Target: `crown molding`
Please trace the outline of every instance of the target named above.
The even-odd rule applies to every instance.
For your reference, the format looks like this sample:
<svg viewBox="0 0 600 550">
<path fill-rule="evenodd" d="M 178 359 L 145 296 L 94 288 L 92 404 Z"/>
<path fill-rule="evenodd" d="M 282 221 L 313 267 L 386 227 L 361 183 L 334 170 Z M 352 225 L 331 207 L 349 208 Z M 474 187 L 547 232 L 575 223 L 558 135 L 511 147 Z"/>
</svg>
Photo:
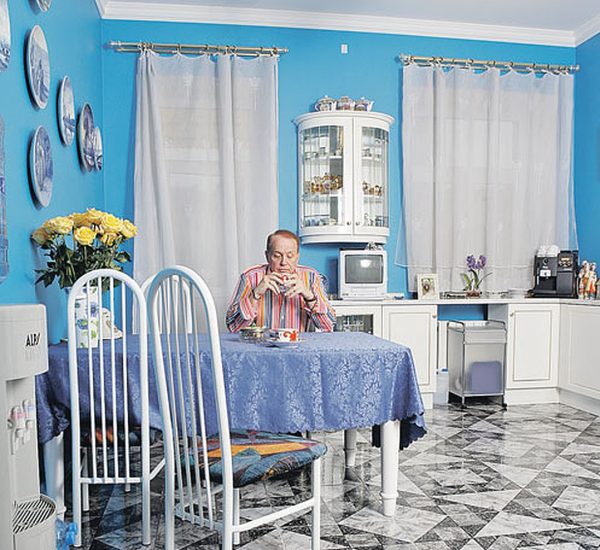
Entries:
<svg viewBox="0 0 600 550">
<path fill-rule="evenodd" d="M 600 15 L 598 15 L 588 21 L 583 25 L 576 29 L 574 33 L 575 41 L 575 45 L 578 46 L 593 37 L 600 32 Z"/>
<path fill-rule="evenodd" d="M 108 4 L 110 0 L 95 0 L 95 4 L 101 18 L 105 18 L 106 12 L 106 5 Z"/>
<path fill-rule="evenodd" d="M 102 8 L 102 17 L 106 19 L 181 22 L 297 28 L 395 34 L 478 40 L 571 47 L 575 46 L 574 33 L 570 31 L 455 22 L 348 14 L 247 8 L 230 8 L 185 4 L 155 3 L 145 3 L 137 1 L 95 0 Z"/>
</svg>

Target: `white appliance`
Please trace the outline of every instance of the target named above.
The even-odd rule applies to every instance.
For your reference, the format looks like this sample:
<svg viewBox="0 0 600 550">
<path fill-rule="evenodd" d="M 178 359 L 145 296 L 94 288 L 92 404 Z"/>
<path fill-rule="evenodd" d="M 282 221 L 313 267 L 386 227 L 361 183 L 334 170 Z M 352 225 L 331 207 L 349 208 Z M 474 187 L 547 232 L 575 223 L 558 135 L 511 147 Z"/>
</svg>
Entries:
<svg viewBox="0 0 600 550">
<path fill-rule="evenodd" d="M 340 250 L 338 268 L 338 290 L 339 298 L 345 300 L 383 300 L 387 294 L 387 254 L 384 249 L 375 249 L 353 250 Z"/>
<path fill-rule="evenodd" d="M 4 411 L 5 421 L 0 423 L 0 484 L 0 548 L 8 550 L 50 550 L 56 548 L 55 505 L 53 501 L 39 492 L 38 450 L 35 399 L 35 375 L 45 372 L 48 367 L 47 356 L 46 318 L 44 305 L 0 305 L 0 410 Z"/>
</svg>

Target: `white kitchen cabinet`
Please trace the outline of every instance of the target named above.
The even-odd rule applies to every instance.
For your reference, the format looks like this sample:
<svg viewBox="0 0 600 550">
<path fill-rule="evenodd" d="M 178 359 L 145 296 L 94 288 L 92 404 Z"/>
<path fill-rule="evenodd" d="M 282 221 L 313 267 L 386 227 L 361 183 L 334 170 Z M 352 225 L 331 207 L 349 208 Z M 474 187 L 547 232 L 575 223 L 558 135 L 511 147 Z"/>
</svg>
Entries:
<svg viewBox="0 0 600 550">
<path fill-rule="evenodd" d="M 437 305 L 413 305 L 404 304 L 400 305 L 383 305 L 383 338 L 407 346 L 411 350 L 419 384 L 425 407 L 433 408 L 433 395 L 435 392 L 436 384 L 437 344 Z"/>
<path fill-rule="evenodd" d="M 336 331 L 357 332 L 366 332 L 382 338 L 382 310 L 381 305 L 367 306 L 363 305 L 343 304 L 334 304 L 334 308 L 336 312 Z"/>
<path fill-rule="evenodd" d="M 562 304 L 561 309 L 561 341 L 559 371 L 559 389 L 561 402 L 600 414 L 600 375 L 598 367 L 600 363 L 600 307 L 586 304 Z"/>
<path fill-rule="evenodd" d="M 299 215 L 299 234 L 303 243 L 344 242 L 364 243 L 369 242 L 385 243 L 389 234 L 389 191 L 388 172 L 389 130 L 394 118 L 383 113 L 350 111 L 311 112 L 295 119 L 298 129 Z"/>
<path fill-rule="evenodd" d="M 559 304 L 537 303 L 533 302 L 525 304 L 489 305 L 488 318 L 505 322 L 507 327 L 506 370 L 506 400 L 508 404 L 547 402 L 558 402 L 558 390 L 557 392 L 560 327 L 559 328 L 560 308 Z"/>
</svg>

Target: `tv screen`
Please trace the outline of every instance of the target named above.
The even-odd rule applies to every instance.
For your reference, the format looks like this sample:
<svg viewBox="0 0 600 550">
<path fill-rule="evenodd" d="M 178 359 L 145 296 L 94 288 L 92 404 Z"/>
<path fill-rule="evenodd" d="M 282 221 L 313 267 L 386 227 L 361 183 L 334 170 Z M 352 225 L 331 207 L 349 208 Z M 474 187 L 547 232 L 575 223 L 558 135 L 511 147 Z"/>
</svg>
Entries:
<svg viewBox="0 0 600 550">
<path fill-rule="evenodd" d="M 383 259 L 382 255 L 370 254 L 354 255 L 345 257 L 345 262 L 346 284 L 382 284 L 384 275 L 383 270 Z"/>
</svg>

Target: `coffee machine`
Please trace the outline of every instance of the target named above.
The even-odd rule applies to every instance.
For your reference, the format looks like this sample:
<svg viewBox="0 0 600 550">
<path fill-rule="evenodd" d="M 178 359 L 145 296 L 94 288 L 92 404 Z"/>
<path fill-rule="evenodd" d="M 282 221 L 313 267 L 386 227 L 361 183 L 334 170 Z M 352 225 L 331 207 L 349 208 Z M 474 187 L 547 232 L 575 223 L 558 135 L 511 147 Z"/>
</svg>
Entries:
<svg viewBox="0 0 600 550">
<path fill-rule="evenodd" d="M 578 251 L 566 250 L 559 251 L 555 245 L 547 247 L 540 247 L 534 261 L 534 276 L 535 284 L 533 290 L 533 297 L 558 297 L 569 298 L 577 296 L 578 260 Z"/>
</svg>

